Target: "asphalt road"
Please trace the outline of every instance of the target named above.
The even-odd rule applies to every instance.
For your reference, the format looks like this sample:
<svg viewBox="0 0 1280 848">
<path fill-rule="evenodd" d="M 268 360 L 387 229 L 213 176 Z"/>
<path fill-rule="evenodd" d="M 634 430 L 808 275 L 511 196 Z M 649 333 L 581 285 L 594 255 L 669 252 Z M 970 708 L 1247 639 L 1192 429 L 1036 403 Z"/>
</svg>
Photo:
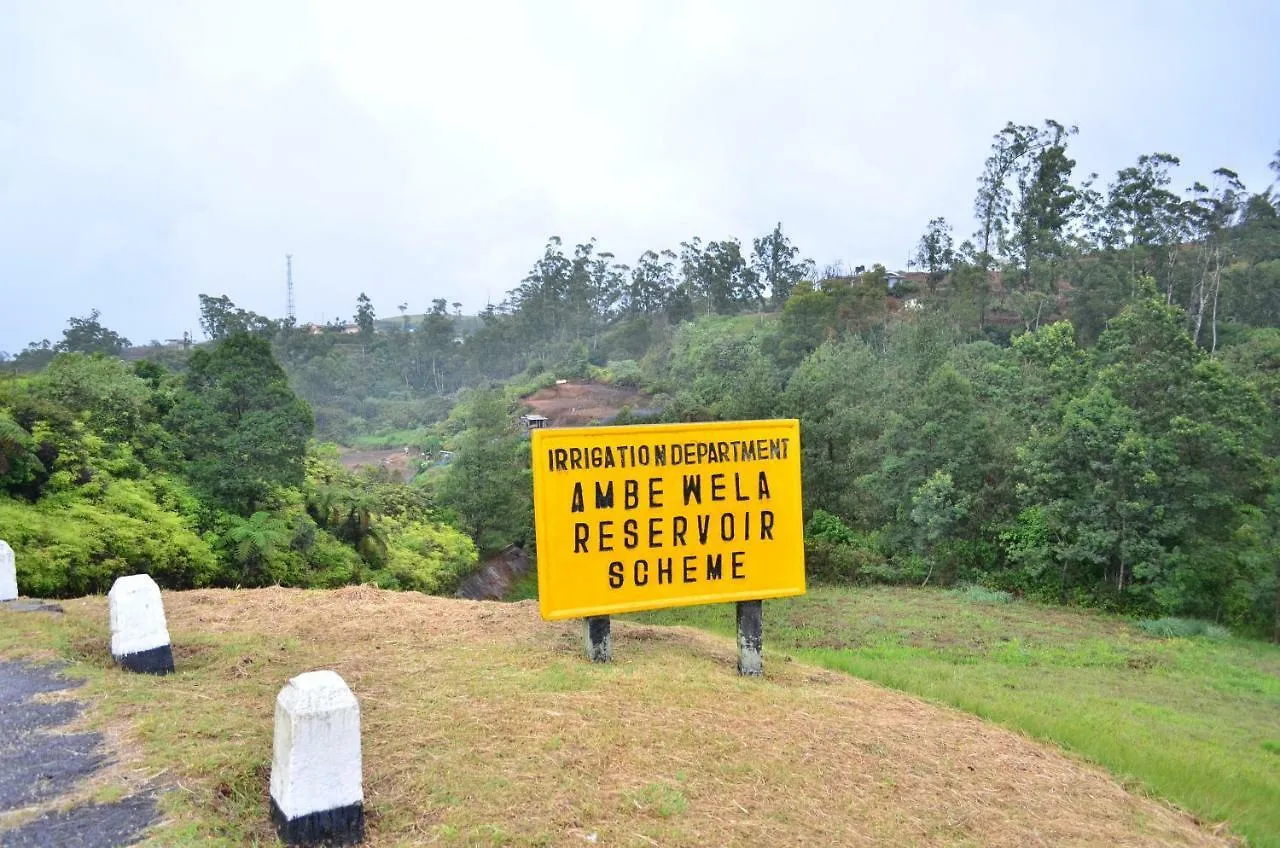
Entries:
<svg viewBox="0 0 1280 848">
<path fill-rule="evenodd" d="M 0 846 L 7 848 L 111 848 L 136 844 L 157 816 L 155 797 L 150 794 L 139 794 L 106 804 L 83 803 L 66 809 L 58 801 L 108 762 L 100 734 L 59 732 L 61 728 L 81 713 L 81 704 L 70 699 L 44 703 L 36 698 L 42 694 L 72 690 L 80 683 L 62 676 L 58 665 L 33 665 L 16 661 L 0 661 Z M 8 813 L 33 807 L 41 812 L 34 818 L 6 830 L 3 822 Z"/>
</svg>

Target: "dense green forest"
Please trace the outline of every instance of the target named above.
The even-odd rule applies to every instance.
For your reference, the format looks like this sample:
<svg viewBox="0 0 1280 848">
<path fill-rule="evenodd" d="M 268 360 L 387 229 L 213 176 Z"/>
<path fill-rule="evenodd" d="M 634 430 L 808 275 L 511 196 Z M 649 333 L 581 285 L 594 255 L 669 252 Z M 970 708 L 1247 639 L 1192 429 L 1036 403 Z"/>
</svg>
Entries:
<svg viewBox="0 0 1280 848">
<path fill-rule="evenodd" d="M 815 265 L 777 227 L 750 242 L 691 238 L 674 248 L 648 250 L 627 266 L 591 239 L 570 247 L 555 237 L 505 300 L 466 320 L 442 297 L 420 319 L 379 317 L 369 297 L 359 295 L 351 329 L 302 327 L 242 310 L 225 297 L 199 296 L 205 345 L 152 349 L 131 366 L 117 360 L 128 343 L 89 316 L 71 320 L 63 342 L 31 344 L 0 386 L 0 530 L 19 551 L 24 592 L 52 594 L 100 591 L 118 574 L 145 567 L 166 585 L 332 585 L 357 579 L 436 592 L 452 587 L 482 553 L 532 540 L 526 449 L 514 424 L 521 397 L 562 377 L 641 385 L 668 421 L 797 416 L 802 422 L 808 567 L 817 580 L 928 584 L 979 583 L 1048 601 L 1097 605 L 1135 614 L 1193 616 L 1280 639 L 1280 204 L 1270 187 L 1250 192 L 1228 168 L 1186 183 L 1172 154 L 1148 153 L 1109 178 L 1078 175 L 1070 152 L 1076 129 L 1048 120 L 1038 127 L 1010 124 L 996 134 L 977 182 L 972 236 L 960 241 L 942 217 L 927 222 L 909 273 Z M 341 471 L 329 443 L 454 451 L 453 464 L 428 467 L 408 486 Z"/>
</svg>

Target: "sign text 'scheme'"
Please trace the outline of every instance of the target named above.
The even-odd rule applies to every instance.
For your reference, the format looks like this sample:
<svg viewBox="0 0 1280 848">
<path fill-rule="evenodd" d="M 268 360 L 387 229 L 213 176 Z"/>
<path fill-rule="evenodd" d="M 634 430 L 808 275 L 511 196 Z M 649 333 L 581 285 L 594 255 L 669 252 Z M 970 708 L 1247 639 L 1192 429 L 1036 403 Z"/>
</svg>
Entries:
<svg viewBox="0 0 1280 848">
<path fill-rule="evenodd" d="M 775 598 L 804 593 L 804 578 L 799 426 L 795 420 L 537 430 L 531 433 L 540 607 L 545 619 L 575 618 L 685 605 Z"/>
</svg>

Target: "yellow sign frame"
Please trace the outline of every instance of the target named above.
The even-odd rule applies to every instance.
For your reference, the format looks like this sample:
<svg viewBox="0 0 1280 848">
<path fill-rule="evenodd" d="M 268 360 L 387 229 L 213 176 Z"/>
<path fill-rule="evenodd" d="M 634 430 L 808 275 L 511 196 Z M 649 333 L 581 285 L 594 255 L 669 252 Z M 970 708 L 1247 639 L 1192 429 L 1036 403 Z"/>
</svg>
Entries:
<svg viewBox="0 0 1280 848">
<path fill-rule="evenodd" d="M 531 432 L 540 611 L 545 620 L 581 618 L 681 606 L 779 598 L 805 593 L 799 421 L 779 420 L 546 429 Z"/>
</svg>

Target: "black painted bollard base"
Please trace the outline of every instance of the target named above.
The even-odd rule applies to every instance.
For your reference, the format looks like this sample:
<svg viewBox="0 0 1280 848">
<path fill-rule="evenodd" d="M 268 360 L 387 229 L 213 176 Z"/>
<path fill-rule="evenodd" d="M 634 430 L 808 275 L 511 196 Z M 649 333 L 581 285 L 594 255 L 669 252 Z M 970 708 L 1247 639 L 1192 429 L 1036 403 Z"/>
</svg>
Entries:
<svg viewBox="0 0 1280 848">
<path fill-rule="evenodd" d="M 272 797 L 271 802 L 271 817 L 281 841 L 289 845 L 317 846 L 322 845 L 352 845 L 362 841 L 365 834 L 365 820 L 362 802 L 340 808 L 312 813 L 292 819 L 287 819 Z"/>
<path fill-rule="evenodd" d="M 611 661 L 611 623 L 609 615 L 584 618 L 584 632 L 587 656 L 593 662 L 606 663 Z"/>
<path fill-rule="evenodd" d="M 762 601 L 747 601 L 736 603 L 738 650 L 738 673 L 743 676 L 763 676 L 762 649 Z"/>
<path fill-rule="evenodd" d="M 115 657 L 116 662 L 125 669 L 133 672 L 160 675 L 172 674 L 175 670 L 171 645 L 167 644 L 156 648 Z"/>
</svg>

